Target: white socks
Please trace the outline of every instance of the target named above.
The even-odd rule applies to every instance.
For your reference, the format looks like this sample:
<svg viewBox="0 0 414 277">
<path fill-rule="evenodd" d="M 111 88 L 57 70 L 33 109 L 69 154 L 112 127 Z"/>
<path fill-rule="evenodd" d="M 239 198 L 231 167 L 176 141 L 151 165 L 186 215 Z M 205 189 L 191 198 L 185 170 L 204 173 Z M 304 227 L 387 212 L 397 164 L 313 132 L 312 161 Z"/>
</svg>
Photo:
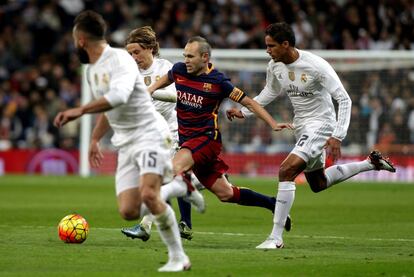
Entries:
<svg viewBox="0 0 414 277">
<path fill-rule="evenodd" d="M 163 241 L 167 246 L 168 250 L 169 258 L 174 257 L 183 257 L 185 254 L 182 246 L 182 242 L 180 236 L 178 226 L 173 209 L 168 205 L 166 205 L 166 210 L 160 214 L 154 216 L 154 220 L 160 235 Z"/>
<path fill-rule="evenodd" d="M 333 185 L 343 181 L 350 178 L 355 175 L 361 172 L 368 171 L 374 169 L 374 166 L 367 160 L 363 160 L 365 161 L 356 162 L 340 165 L 335 165 L 330 167 L 325 170 L 325 174 L 327 179 L 327 187 L 329 187 Z"/>
<path fill-rule="evenodd" d="M 277 198 L 275 209 L 273 221 L 274 225 L 270 236 L 280 242 L 283 242 L 282 235 L 283 231 L 286 220 L 291 208 L 294 201 L 296 187 L 294 182 L 288 181 L 283 182 L 279 182 L 278 189 Z"/>
<path fill-rule="evenodd" d="M 161 186 L 160 195 L 161 199 L 165 201 L 172 198 L 183 196 L 185 196 L 187 192 L 187 186 L 185 182 L 183 181 L 182 176 L 175 176 L 175 177 L 171 182 Z"/>
</svg>

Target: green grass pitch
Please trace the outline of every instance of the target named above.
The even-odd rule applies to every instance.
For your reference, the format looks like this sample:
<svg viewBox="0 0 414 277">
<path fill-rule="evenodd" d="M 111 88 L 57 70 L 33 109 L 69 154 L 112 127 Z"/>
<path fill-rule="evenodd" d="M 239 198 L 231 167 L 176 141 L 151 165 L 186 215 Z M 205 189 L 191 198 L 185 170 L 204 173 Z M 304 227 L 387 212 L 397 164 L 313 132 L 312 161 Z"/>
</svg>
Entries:
<svg viewBox="0 0 414 277">
<path fill-rule="evenodd" d="M 285 249 L 273 251 L 256 250 L 255 246 L 263 241 L 271 230 L 272 214 L 264 209 L 221 203 L 208 191 L 203 192 L 207 205 L 207 213 L 202 215 L 193 212 L 194 236 L 193 241 L 184 241 L 184 247 L 192 262 L 192 270 L 181 274 L 188 276 L 414 276 L 414 185 L 397 183 L 357 183 L 347 182 L 318 194 L 313 194 L 307 186 L 298 186 L 294 205 L 291 213 L 294 223 L 292 232 L 285 234 Z M 174 274 L 158 274 L 156 270 L 167 260 L 166 250 L 154 227 L 151 239 L 147 242 L 128 239 L 121 234 L 120 227 L 133 225 L 121 219 L 117 212 L 116 202 L 112 177 L 93 177 L 85 179 L 76 177 L 0 176 L 0 276 L 162 276 Z M 62 217 L 73 212 L 79 213 L 87 219 L 91 227 L 88 239 L 81 245 L 66 244 L 58 239 L 57 224 Z M 264 179 L 247 179 L 231 177 L 231 181 L 237 185 L 249 187 L 263 193 L 275 195 L 276 180 Z M 174 199 L 173 206 L 178 208 Z"/>
</svg>

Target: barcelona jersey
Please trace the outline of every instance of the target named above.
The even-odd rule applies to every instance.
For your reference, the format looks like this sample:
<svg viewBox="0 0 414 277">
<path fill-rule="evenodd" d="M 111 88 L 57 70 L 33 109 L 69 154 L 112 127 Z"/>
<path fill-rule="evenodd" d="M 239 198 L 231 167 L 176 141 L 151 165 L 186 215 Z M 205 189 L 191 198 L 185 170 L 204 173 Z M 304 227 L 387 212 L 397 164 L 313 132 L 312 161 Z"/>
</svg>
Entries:
<svg viewBox="0 0 414 277">
<path fill-rule="evenodd" d="M 180 145 L 191 138 L 202 136 L 208 136 L 215 140 L 221 140 L 218 125 L 218 111 L 220 105 L 224 98 L 229 98 L 236 102 L 240 102 L 244 98 L 245 94 L 239 89 L 233 86 L 229 78 L 222 73 L 214 69 L 213 65 L 209 63 L 208 71 L 198 76 L 194 75 L 188 74 L 184 63 L 180 62 L 175 64 L 168 73 L 169 79 L 175 83 L 177 94 L 177 115 Z"/>
</svg>

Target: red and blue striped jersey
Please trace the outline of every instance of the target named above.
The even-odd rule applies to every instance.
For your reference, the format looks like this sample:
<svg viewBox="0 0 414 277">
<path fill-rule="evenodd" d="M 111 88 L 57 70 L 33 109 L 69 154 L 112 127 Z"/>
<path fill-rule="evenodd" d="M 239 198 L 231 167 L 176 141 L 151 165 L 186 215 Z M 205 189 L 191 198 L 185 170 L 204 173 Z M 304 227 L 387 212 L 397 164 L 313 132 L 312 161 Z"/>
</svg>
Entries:
<svg viewBox="0 0 414 277">
<path fill-rule="evenodd" d="M 218 111 L 220 105 L 224 98 L 229 98 L 236 102 L 240 102 L 244 98 L 245 94 L 231 83 L 229 78 L 222 73 L 214 69 L 213 65 L 209 63 L 208 72 L 198 75 L 199 76 L 188 74 L 184 63 L 180 62 L 175 64 L 168 73 L 169 79 L 175 83 L 177 94 L 177 115 L 180 145 L 189 139 L 205 135 L 217 140 L 221 140 L 218 124 Z"/>
</svg>

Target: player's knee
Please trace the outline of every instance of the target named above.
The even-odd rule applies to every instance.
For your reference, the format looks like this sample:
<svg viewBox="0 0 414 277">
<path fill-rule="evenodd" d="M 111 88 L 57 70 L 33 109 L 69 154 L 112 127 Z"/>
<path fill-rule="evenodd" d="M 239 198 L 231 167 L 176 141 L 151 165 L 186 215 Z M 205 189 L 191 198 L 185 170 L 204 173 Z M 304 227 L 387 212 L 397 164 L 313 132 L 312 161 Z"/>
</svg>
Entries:
<svg viewBox="0 0 414 277">
<path fill-rule="evenodd" d="M 143 191 L 142 189 L 141 196 L 143 202 L 144 202 L 147 207 L 151 207 L 155 203 L 157 199 L 157 195 L 155 191 L 150 189 L 144 189 Z"/>
<path fill-rule="evenodd" d="M 119 208 L 119 212 L 122 218 L 126 220 L 134 220 L 139 218 L 139 210 L 137 209 L 133 209 L 132 207 L 128 207 L 124 206 Z"/>
<path fill-rule="evenodd" d="M 326 189 L 327 187 L 327 181 L 325 176 L 323 173 L 323 171 L 316 171 L 309 173 L 305 173 L 306 178 L 312 191 L 315 193 L 317 193 Z M 319 173 L 322 172 L 322 174 Z"/>
<path fill-rule="evenodd" d="M 240 199 L 240 188 L 236 186 L 230 185 L 224 190 L 220 192 L 222 193 L 218 194 L 216 194 L 219 199 L 223 202 L 234 203 L 238 203 Z"/>
<path fill-rule="evenodd" d="M 310 187 L 313 192 L 316 193 L 317 193 L 326 189 L 327 188 L 325 184 L 318 182 L 312 181 L 314 182 L 309 182 Z"/>
<path fill-rule="evenodd" d="M 295 177 L 296 173 L 296 169 L 292 167 L 284 165 L 281 165 L 280 169 L 279 170 L 279 181 L 293 181 Z"/>
<path fill-rule="evenodd" d="M 232 199 L 233 199 L 233 195 L 226 193 L 221 194 L 217 195 L 217 198 L 222 202 L 233 202 Z"/>
</svg>

